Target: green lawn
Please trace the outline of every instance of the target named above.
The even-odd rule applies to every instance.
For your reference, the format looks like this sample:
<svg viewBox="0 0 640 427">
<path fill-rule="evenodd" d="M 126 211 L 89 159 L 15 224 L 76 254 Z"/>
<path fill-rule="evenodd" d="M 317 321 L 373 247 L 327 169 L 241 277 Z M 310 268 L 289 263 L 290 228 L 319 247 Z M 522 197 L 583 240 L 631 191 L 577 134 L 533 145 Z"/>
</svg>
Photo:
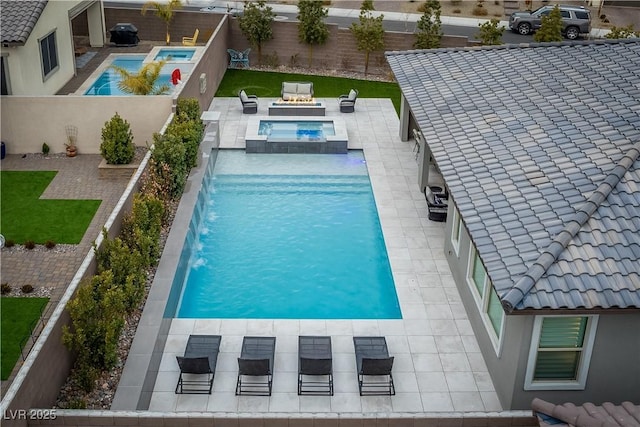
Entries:
<svg viewBox="0 0 640 427">
<path fill-rule="evenodd" d="M 31 333 L 49 299 L 48 298 L 0 297 L 1 331 L 0 349 L 1 371 L 1 379 L 6 380 L 9 376 L 16 362 L 21 355 L 21 344 Z"/>
<path fill-rule="evenodd" d="M 28 239 L 41 244 L 49 240 L 62 244 L 76 244 L 80 242 L 95 213 L 100 205 L 101 200 L 40 200 L 40 196 L 47 187 L 57 172 L 53 171 L 1 171 L 0 176 L 0 232 L 7 239 L 11 239 L 17 244 L 21 244 Z"/>
<path fill-rule="evenodd" d="M 342 94 L 347 94 L 351 88 L 358 89 L 360 98 L 391 98 L 398 115 L 400 110 L 400 90 L 397 83 L 352 79 L 346 78 L 284 73 L 231 69 L 226 71 L 215 96 L 222 97 L 230 97 L 237 96 L 238 92 L 243 88 L 248 94 L 260 97 L 280 97 L 282 82 L 287 81 L 309 81 L 314 83 L 314 96 L 320 98 L 336 98 Z"/>
</svg>

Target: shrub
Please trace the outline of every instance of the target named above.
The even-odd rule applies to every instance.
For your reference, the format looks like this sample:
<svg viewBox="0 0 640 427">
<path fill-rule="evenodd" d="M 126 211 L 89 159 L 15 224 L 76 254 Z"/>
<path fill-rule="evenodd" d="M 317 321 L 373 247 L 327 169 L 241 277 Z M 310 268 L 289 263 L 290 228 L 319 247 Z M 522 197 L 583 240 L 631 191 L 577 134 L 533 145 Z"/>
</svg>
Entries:
<svg viewBox="0 0 640 427">
<path fill-rule="evenodd" d="M 488 15 L 488 11 L 480 4 L 479 4 L 473 9 L 472 14 L 475 16 L 486 16 Z"/>
<path fill-rule="evenodd" d="M 102 129 L 102 142 L 100 146 L 100 150 L 102 155 L 109 164 L 128 164 L 133 160 L 135 153 L 135 146 L 133 143 L 133 136 L 128 122 L 121 118 L 117 113 L 108 121 L 107 121 Z"/>
<path fill-rule="evenodd" d="M 118 339 L 124 325 L 124 314 L 125 310 L 124 293 L 120 287 L 116 286 L 113 281 L 113 273 L 108 270 L 82 282 L 79 287 L 75 298 L 70 301 L 67 306 L 71 319 L 71 328 L 65 326 L 63 332 L 63 343 L 77 354 L 74 376 L 85 390 L 89 391 L 93 388 L 100 371 L 112 368 L 117 363 L 117 355 Z"/>
<path fill-rule="evenodd" d="M 35 247 L 35 242 L 31 240 L 28 240 L 24 242 L 24 247 L 29 250 L 33 250 Z"/>
<path fill-rule="evenodd" d="M 46 156 L 49 154 L 50 150 L 50 148 L 46 142 L 42 144 L 42 154 Z"/>
<path fill-rule="evenodd" d="M 178 113 L 174 118 L 171 123 L 167 126 L 166 133 L 174 136 L 175 138 L 180 139 L 185 146 L 186 163 L 189 168 L 197 166 L 198 150 L 204 131 L 204 126 L 202 122 L 199 118 L 192 121 L 186 113 Z"/>
<path fill-rule="evenodd" d="M 605 38 L 610 39 L 623 39 L 636 36 L 640 36 L 640 33 L 634 32 L 634 24 L 630 24 L 625 27 L 619 27 L 613 26 L 608 34 L 605 35 Z"/>
<path fill-rule="evenodd" d="M 26 285 L 22 285 L 21 288 L 22 293 L 27 294 L 31 293 L 34 291 L 34 287 L 33 286 L 29 284 L 24 284 Z"/>
<path fill-rule="evenodd" d="M 461 9 L 454 9 L 452 12 L 452 13 L 459 14 L 461 13 Z"/>
<path fill-rule="evenodd" d="M 2 283 L 0 286 L 0 294 L 5 295 L 11 293 L 12 289 L 11 285 L 10 285 L 7 283 Z"/>
<path fill-rule="evenodd" d="M 55 241 L 51 240 L 47 240 L 45 243 L 45 247 L 48 249 L 51 249 L 55 247 L 56 245 Z"/>
<path fill-rule="evenodd" d="M 298 67 L 300 64 L 300 57 L 299 53 L 296 53 L 290 56 L 290 66 L 293 67 Z"/>
<path fill-rule="evenodd" d="M 80 398 L 74 398 L 69 401 L 68 408 L 66 409 L 86 409 L 87 407 L 87 403 L 84 399 Z"/>
<path fill-rule="evenodd" d="M 165 190 L 169 187 L 171 180 L 170 167 L 166 164 L 158 165 L 152 157 L 149 161 L 149 167 L 141 179 L 140 193 L 152 196 L 162 201 L 163 206 L 168 206 L 171 200 L 171 195 Z M 163 216 L 163 223 L 165 223 L 167 219 L 168 209 L 165 209 Z"/>
<path fill-rule="evenodd" d="M 176 111 L 176 115 L 185 114 L 191 120 L 198 121 L 200 120 L 201 112 L 200 106 L 198 100 L 195 98 L 180 98 L 177 102 Z"/>
<path fill-rule="evenodd" d="M 15 245 L 15 241 L 12 239 L 7 239 L 5 242 L 5 247 L 9 248 L 14 246 Z"/>
<path fill-rule="evenodd" d="M 134 197 L 132 211 L 123 221 L 122 235 L 123 239 L 130 248 L 136 248 L 142 256 L 142 261 L 145 267 L 155 265 L 160 255 L 160 237 L 165 208 L 161 200 L 152 195 L 146 194 L 136 194 Z"/>
<path fill-rule="evenodd" d="M 484 23 L 479 25 L 480 31 L 478 35 L 476 35 L 481 41 L 483 45 L 498 45 L 502 44 L 502 36 L 505 29 L 504 27 L 499 25 L 500 21 L 494 18 Z"/>
<path fill-rule="evenodd" d="M 500 5 L 500 1 L 498 0 L 494 0 L 494 5 L 498 6 Z"/>
<path fill-rule="evenodd" d="M 277 52 L 274 51 L 272 54 L 265 54 L 263 57 L 263 62 L 266 66 L 271 68 L 275 68 L 279 67 L 280 64 L 279 59 Z"/>
<path fill-rule="evenodd" d="M 462 0 L 451 0 L 451 4 L 455 6 L 457 6 L 461 4 Z"/>
<path fill-rule="evenodd" d="M 98 274 L 109 272 L 112 277 L 112 281 L 111 286 L 121 292 L 122 300 L 126 312 L 132 312 L 139 304 L 144 294 L 144 286 L 146 278 L 144 267 L 143 258 L 137 248 L 128 246 L 121 238 L 109 239 L 105 229 L 103 232 L 104 240 L 100 249 L 96 251 L 96 258 L 98 265 Z"/>
<path fill-rule="evenodd" d="M 189 170 L 186 158 L 186 149 L 181 140 L 170 134 L 162 135 L 157 133 L 153 135 L 154 145 L 152 151 L 152 156 L 155 161 L 156 167 L 162 168 L 165 163 L 168 167 L 169 175 L 169 186 L 165 189 L 173 200 L 180 197 L 184 188 Z"/>
</svg>

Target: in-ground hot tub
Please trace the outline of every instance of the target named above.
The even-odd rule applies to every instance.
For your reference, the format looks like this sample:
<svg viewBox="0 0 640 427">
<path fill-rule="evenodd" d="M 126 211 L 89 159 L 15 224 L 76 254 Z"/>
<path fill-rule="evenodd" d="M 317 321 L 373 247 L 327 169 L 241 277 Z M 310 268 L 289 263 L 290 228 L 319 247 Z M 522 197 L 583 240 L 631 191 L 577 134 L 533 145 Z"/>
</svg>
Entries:
<svg viewBox="0 0 640 427">
<path fill-rule="evenodd" d="M 342 118 L 312 117 L 258 117 L 249 118 L 245 139 L 246 145 L 246 152 L 253 153 L 308 153 L 331 154 L 343 154 L 348 152 L 348 140 L 345 122 Z"/>
</svg>

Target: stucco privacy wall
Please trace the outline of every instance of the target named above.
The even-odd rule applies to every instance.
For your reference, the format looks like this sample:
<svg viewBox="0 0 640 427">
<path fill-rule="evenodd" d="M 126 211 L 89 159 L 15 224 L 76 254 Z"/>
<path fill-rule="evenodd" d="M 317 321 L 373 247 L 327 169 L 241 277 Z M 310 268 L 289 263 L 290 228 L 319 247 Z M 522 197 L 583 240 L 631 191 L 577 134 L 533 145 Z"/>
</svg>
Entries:
<svg viewBox="0 0 640 427">
<path fill-rule="evenodd" d="M 149 98 L 142 96 L 112 97 L 78 96 L 8 96 L 0 98 L 0 107 L 2 111 L 1 133 L 8 154 L 41 152 L 44 141 L 50 146 L 52 153 L 64 152 L 66 139 L 65 127 L 70 124 L 78 127 L 78 152 L 88 154 L 100 154 L 101 130 L 104 125 L 116 112 L 130 123 L 136 145 L 145 146 L 147 141 L 152 142 L 153 133 L 158 132 L 172 111 L 173 101 L 169 96 L 154 97 L 153 102 L 149 102 Z"/>
</svg>

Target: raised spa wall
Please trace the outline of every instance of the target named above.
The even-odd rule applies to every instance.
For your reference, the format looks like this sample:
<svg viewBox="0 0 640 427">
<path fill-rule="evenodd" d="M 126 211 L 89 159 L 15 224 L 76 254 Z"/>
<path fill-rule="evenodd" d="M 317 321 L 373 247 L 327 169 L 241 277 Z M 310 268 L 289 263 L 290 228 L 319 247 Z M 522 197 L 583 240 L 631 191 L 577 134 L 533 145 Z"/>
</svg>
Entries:
<svg viewBox="0 0 640 427">
<path fill-rule="evenodd" d="M 348 151 L 348 141 L 347 130 L 345 122 L 342 118 L 336 117 L 291 117 L 257 116 L 249 118 L 245 139 L 247 153 L 287 153 L 292 154 L 296 153 L 311 154 L 346 154 Z M 330 121 L 334 123 L 335 135 L 327 135 L 323 141 L 268 141 L 266 135 L 259 135 L 259 128 L 261 120 L 278 121 L 319 121 L 323 122 Z"/>
</svg>

